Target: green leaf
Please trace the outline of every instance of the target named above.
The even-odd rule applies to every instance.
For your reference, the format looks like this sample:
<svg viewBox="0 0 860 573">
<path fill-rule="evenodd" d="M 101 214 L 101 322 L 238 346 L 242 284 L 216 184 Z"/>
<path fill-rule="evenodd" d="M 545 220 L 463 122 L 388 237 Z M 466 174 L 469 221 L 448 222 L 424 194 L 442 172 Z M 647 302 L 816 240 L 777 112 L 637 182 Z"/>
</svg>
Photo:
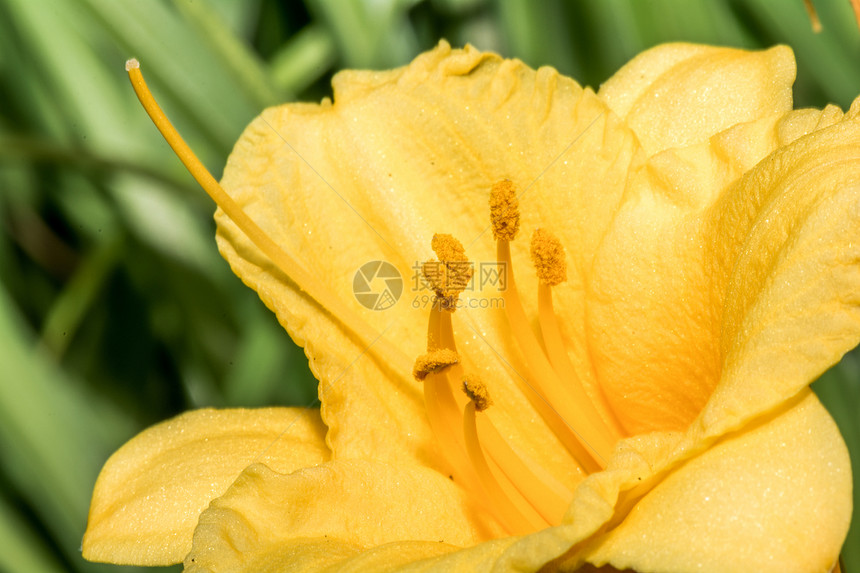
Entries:
<svg viewBox="0 0 860 573">
<path fill-rule="evenodd" d="M 855 349 L 811 386 L 821 401 L 829 411 L 839 427 L 850 453 L 854 480 L 854 516 L 842 554 L 846 568 L 844 571 L 860 571 L 860 525 L 857 518 L 857 508 L 860 508 L 860 489 L 857 485 L 860 474 L 860 419 L 857 412 L 860 407 L 860 349 Z"/>
<path fill-rule="evenodd" d="M 5 290 L 0 288 L 0 360 L 4 366 L 0 381 L 0 447 L 4 460 L 3 468 L 8 478 L 26 498 L 58 541 L 64 554 L 71 560 L 78 556 L 92 487 L 99 468 L 114 447 L 133 432 L 130 424 L 117 412 L 112 410 L 58 370 L 21 322 Z"/>
</svg>

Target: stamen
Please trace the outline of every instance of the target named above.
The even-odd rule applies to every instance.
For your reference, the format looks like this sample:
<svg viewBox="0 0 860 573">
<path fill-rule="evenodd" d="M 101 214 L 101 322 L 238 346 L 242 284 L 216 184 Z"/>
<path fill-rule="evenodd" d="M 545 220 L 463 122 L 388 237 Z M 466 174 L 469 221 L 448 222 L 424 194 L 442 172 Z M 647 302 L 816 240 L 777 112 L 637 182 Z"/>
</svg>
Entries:
<svg viewBox="0 0 860 573">
<path fill-rule="evenodd" d="M 549 524 L 559 524 L 574 494 L 540 465 L 521 452 L 516 452 L 513 448 L 502 436 L 487 416 L 479 416 L 476 421 L 481 443 L 492 459 L 517 489 Z M 586 477 L 580 469 L 579 475 L 582 480 Z"/>
<path fill-rule="evenodd" d="M 496 513 L 511 533 L 515 535 L 529 533 L 543 529 L 549 525 L 519 493 L 515 488 L 505 481 L 498 480 L 492 471 L 485 457 L 479 441 L 476 423 L 476 404 L 471 401 L 466 406 L 463 417 L 463 431 L 469 456 L 480 482 L 492 501 L 492 505 L 489 509 Z M 507 490 L 503 487 L 503 483 L 507 486 Z"/>
<path fill-rule="evenodd" d="M 567 267 L 563 246 L 557 237 L 548 231 L 538 227 L 533 234 L 530 252 L 540 283 L 555 286 L 567 280 Z"/>
<path fill-rule="evenodd" d="M 431 242 L 431 246 L 436 254 L 439 261 L 426 261 L 422 267 L 424 276 L 436 294 L 440 308 L 455 312 L 459 295 L 470 283 L 473 273 L 473 266 L 466 256 L 462 244 L 453 236 L 445 234 L 435 234 Z"/>
<path fill-rule="evenodd" d="M 334 317 L 355 334 L 367 348 L 384 357 L 395 371 L 408 372 L 409 362 L 399 349 L 380 337 L 379 333 L 356 315 L 333 294 L 266 234 L 242 209 L 212 176 L 176 130 L 155 100 L 147 86 L 136 59 L 126 61 L 126 70 L 137 97 L 157 128 L 183 164 L 213 200 L 269 260 Z"/>
<path fill-rule="evenodd" d="M 423 379 L 425 410 L 431 427 L 442 455 L 448 462 L 452 476 L 460 483 L 472 483 L 476 478 L 471 470 L 458 420 L 460 416 L 460 410 L 449 383 L 447 372 L 458 360 L 455 348 L 445 346 L 440 336 L 443 317 L 450 317 L 450 313 L 438 309 L 434 306 L 430 313 L 428 332 L 428 353 L 417 359 L 413 373 L 418 380 Z M 429 368 L 431 363 L 441 365 L 439 368 Z"/>
<path fill-rule="evenodd" d="M 487 416 L 478 416 L 476 422 L 480 444 L 503 473 L 517 490 L 549 524 L 559 524 L 573 495 L 569 490 L 538 464 L 517 453 L 501 435 Z M 473 403 L 476 412 L 482 412 L 493 404 L 486 386 L 478 376 L 470 374 L 463 378 L 463 390 Z"/>
<path fill-rule="evenodd" d="M 554 369 L 569 387 L 574 400 L 579 400 L 594 407 L 594 402 L 587 392 L 569 358 L 561 334 L 553 303 L 552 287 L 543 283 L 538 285 L 538 302 L 539 322 L 546 353 Z M 620 424 L 612 413 L 610 408 L 601 390 L 597 389 L 594 399 L 602 401 L 603 407 L 598 413 L 611 434 L 613 440 L 621 439 L 622 433 Z"/>
<path fill-rule="evenodd" d="M 431 247 L 436 254 L 440 261 L 446 264 L 450 262 L 469 262 L 468 258 L 465 254 L 465 250 L 461 242 L 451 235 L 435 233 L 431 241 Z"/>
<path fill-rule="evenodd" d="M 470 470 L 470 465 L 466 454 L 465 445 L 458 423 L 460 412 L 453 394 L 450 389 L 447 377 L 442 373 L 431 373 L 424 379 L 424 394 L 425 408 L 431 428 L 436 439 L 440 452 L 448 461 L 452 475 L 460 484 L 472 483 L 475 475 Z"/>
<path fill-rule="evenodd" d="M 440 348 L 429 352 L 417 358 L 413 370 L 413 375 L 418 381 L 422 381 L 431 373 L 436 373 L 447 367 L 459 362 L 459 358 L 456 352 L 447 348 Z"/>
<path fill-rule="evenodd" d="M 528 381 L 535 386 L 535 391 L 570 429 L 582 447 L 577 446 L 564 438 L 564 430 L 557 435 L 585 468 L 604 467 L 617 440 L 587 397 L 584 401 L 581 394 L 565 386 L 544 353 L 533 332 L 520 300 L 514 279 L 509 240 L 514 236 L 519 224 L 518 204 L 512 182 L 503 181 L 493 186 L 490 196 L 491 216 L 494 235 L 497 239 L 497 259 L 506 275 L 506 287 L 502 294 L 512 333 L 517 341 L 532 375 Z M 554 280 L 565 273 L 559 273 L 558 252 L 560 247 L 541 241 L 539 254 L 549 253 L 545 267 L 547 278 Z M 549 425 L 559 428 L 559 424 L 545 417 Z"/>
<path fill-rule="evenodd" d="M 513 183 L 509 180 L 504 180 L 495 184 L 492 188 L 490 198 L 491 221 L 495 239 L 514 240 L 519 228 L 519 214 L 518 201 Z"/>
<path fill-rule="evenodd" d="M 571 498 L 569 491 L 544 469 L 522 460 L 494 428 L 489 420 L 482 416 L 480 422 L 476 420 L 475 412 L 485 410 L 492 403 L 485 385 L 475 376 L 463 376 L 456 349 L 451 311 L 447 302 L 456 297 L 471 277 L 471 265 L 460 242 L 448 235 L 436 234 L 432 243 L 439 260 L 426 263 L 423 268 L 425 276 L 437 293 L 430 315 L 428 330 L 428 352 L 416 360 L 414 372 L 416 378 L 424 381 L 425 408 L 440 451 L 450 466 L 452 476 L 466 487 L 477 486 L 476 499 L 498 518 L 512 534 L 527 533 L 560 522 L 564 509 Z M 485 435 L 493 459 L 488 461 L 481 446 Z M 459 384 L 469 398 L 453 390 Z M 483 428 L 479 437 L 477 423 Z M 463 423 L 454 422 L 459 417 Z"/>
<path fill-rule="evenodd" d="M 466 375 L 463 380 L 463 391 L 475 405 L 476 411 L 481 412 L 487 409 L 493 403 L 485 384 L 475 375 Z"/>
<path fill-rule="evenodd" d="M 539 280 L 538 297 L 539 323 L 546 353 L 554 370 L 570 389 L 573 399 L 594 406 L 594 402 L 587 392 L 570 360 L 566 350 L 553 306 L 552 287 L 566 281 L 567 268 L 563 246 L 557 237 L 549 231 L 539 228 L 533 233 L 530 251 L 532 260 Z M 620 425 L 612 414 L 602 393 L 594 398 L 603 401 L 604 408 L 597 413 L 605 423 L 616 441 L 621 435 Z"/>
<path fill-rule="evenodd" d="M 599 468 L 595 468 L 591 460 L 581 458 L 581 447 L 571 451 L 583 466 L 590 469 L 603 469 L 609 457 L 615 442 L 604 428 L 605 425 L 595 411 L 590 413 L 589 402 L 575 401 L 563 384 L 545 356 L 531 328 L 521 303 L 513 277 L 509 241 L 499 240 L 497 244 L 497 260 L 507 269 L 506 288 L 502 293 L 505 303 L 505 311 L 511 326 L 511 330 L 533 375 L 529 380 L 534 386 L 541 398 L 545 400 L 571 430 L 576 438 L 597 464 Z"/>
</svg>

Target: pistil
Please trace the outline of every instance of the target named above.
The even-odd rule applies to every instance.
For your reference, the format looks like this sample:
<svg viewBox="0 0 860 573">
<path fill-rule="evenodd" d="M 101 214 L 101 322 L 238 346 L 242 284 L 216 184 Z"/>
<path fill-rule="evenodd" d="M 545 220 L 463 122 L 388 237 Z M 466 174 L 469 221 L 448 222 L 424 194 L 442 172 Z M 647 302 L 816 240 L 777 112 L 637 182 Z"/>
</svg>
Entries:
<svg viewBox="0 0 860 573">
<path fill-rule="evenodd" d="M 264 255 L 287 276 L 357 337 L 366 348 L 384 357 L 394 371 L 402 372 L 408 369 L 409 360 L 399 349 L 380 337 L 379 333 L 353 312 L 319 280 L 306 270 L 290 255 L 256 224 L 220 185 L 197 157 L 174 127 L 154 98 L 146 84 L 136 59 L 126 61 L 126 70 L 136 95 L 156 127 L 191 174 L 211 198 Z"/>
</svg>

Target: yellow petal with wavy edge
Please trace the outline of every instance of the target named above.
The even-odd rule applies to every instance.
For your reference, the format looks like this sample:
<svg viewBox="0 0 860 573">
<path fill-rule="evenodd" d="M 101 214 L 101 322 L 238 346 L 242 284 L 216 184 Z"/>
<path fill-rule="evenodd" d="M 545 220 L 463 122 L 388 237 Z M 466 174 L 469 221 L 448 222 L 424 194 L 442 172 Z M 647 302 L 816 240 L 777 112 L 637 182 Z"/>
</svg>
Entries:
<svg viewBox="0 0 860 573">
<path fill-rule="evenodd" d="M 734 125 L 755 120 L 776 113 L 788 113 L 792 108 L 792 87 L 796 71 L 791 49 L 783 46 L 759 52 L 685 44 L 667 44 L 643 52 L 622 68 L 603 85 L 598 94 L 636 133 L 649 155 L 674 147 L 680 147 L 704 142 L 712 136 Z"/>
<path fill-rule="evenodd" d="M 857 344 L 857 293 L 860 283 L 856 274 L 858 221 L 856 205 L 860 172 L 857 149 L 860 123 L 830 107 L 821 112 L 806 110 L 736 126 L 711 138 L 707 144 L 663 152 L 649 159 L 646 168 L 632 175 L 629 194 L 595 258 L 593 279 L 589 293 L 589 331 L 595 366 L 603 388 L 624 427 L 632 433 L 660 430 L 682 430 L 697 417 L 717 386 L 727 385 L 736 367 L 751 368 L 753 361 L 731 357 L 730 345 L 752 346 L 746 338 L 762 332 L 774 337 L 769 357 L 762 357 L 761 368 L 768 371 L 736 374 L 750 379 L 757 392 L 773 392 L 763 410 L 795 393 Z M 777 358 L 791 341 L 784 337 L 791 322 L 799 347 L 822 350 L 815 361 L 810 354 Z M 740 307 L 759 299 L 762 312 L 740 333 Z M 727 416 L 729 407 L 744 416 L 754 411 L 725 403 L 709 423 L 719 417 L 726 429 L 740 420 L 735 414 Z M 752 388 L 742 390 L 735 388 L 727 391 L 741 400 Z M 804 297 L 786 307 L 783 302 L 805 291 Z M 765 152 L 780 147 L 776 154 L 766 158 Z M 790 380 L 795 386 L 781 392 Z M 779 373 L 768 364 L 779 363 Z"/>
<path fill-rule="evenodd" d="M 532 534 L 502 545 L 483 544 L 473 549 L 484 552 L 484 570 L 502 571 L 575 570 L 592 571 L 594 566 L 649 572 L 697 570 L 699 562 L 705 571 L 748 570 L 781 571 L 826 570 L 836 559 L 850 523 L 851 472 L 847 451 L 834 422 L 808 389 L 776 412 L 752 421 L 744 430 L 708 441 L 694 429 L 687 434 L 655 433 L 624 440 L 606 470 L 590 476 L 577 491 L 562 525 Z M 467 550 L 436 559 L 437 571 L 459 570 L 446 566 Z M 678 541 L 694 539 L 695 543 Z"/>
<path fill-rule="evenodd" d="M 777 566 L 760 570 L 793 570 L 771 556 L 783 556 L 792 564 L 793 553 L 783 551 L 790 546 L 804 553 L 800 565 L 828 563 L 837 557 L 850 520 L 850 461 L 835 424 L 808 389 L 781 411 L 753 422 L 744 431 L 725 436 L 713 446 L 693 430 L 686 435 L 658 434 L 628 440 L 607 471 L 593 475 L 579 491 L 563 525 L 520 538 L 497 539 L 464 549 L 437 542 L 430 546 L 407 541 L 428 534 L 438 519 L 464 522 L 463 516 L 425 503 L 425 490 L 409 495 L 412 481 L 381 502 L 376 497 L 380 468 L 362 471 L 351 462 L 341 462 L 346 470 L 334 480 L 368 480 L 367 489 L 353 503 L 327 499 L 345 491 L 316 476 L 302 475 L 296 488 L 305 490 L 272 494 L 295 476 L 278 476 L 260 465 L 249 469 L 230 491 L 205 513 L 195 537 L 195 549 L 186 562 L 191 571 L 415 571 L 534 570 L 559 557 L 559 564 L 581 565 L 583 560 L 642 571 L 685 570 L 684 566 L 699 558 L 707 570 L 720 571 L 722 563 L 777 562 Z M 699 530 L 695 538 L 713 542 L 678 545 L 677 538 Z M 814 552 L 798 542 L 809 536 L 811 526 L 815 536 Z M 738 548 L 730 560 L 726 561 L 726 548 Z M 321 498 L 320 507 L 314 507 L 306 501 Z M 288 498 L 298 495 L 307 500 L 297 503 Z M 602 527 L 610 532 L 593 537 Z M 423 531 L 403 531 L 417 526 Z M 407 512 L 416 519 L 402 519 Z M 327 540 L 317 537 L 327 531 Z"/>
<path fill-rule="evenodd" d="M 87 560 L 140 565 L 166 565 L 181 562 L 191 548 L 192 534 L 200 514 L 213 498 L 220 496 L 247 465 L 255 461 L 264 462 L 283 473 L 329 460 L 330 454 L 324 442 L 325 429 L 317 411 L 294 408 L 269 408 L 252 410 L 196 410 L 149 428 L 124 445 L 106 463 L 96 483 L 83 545 L 83 555 Z"/>
<path fill-rule="evenodd" d="M 584 551 L 584 557 L 596 564 L 612 563 L 615 567 L 643 572 L 668 571 L 749 571 L 783 573 L 830 570 L 835 562 L 850 522 L 851 472 L 847 449 L 831 417 L 808 389 L 790 407 L 751 426 L 738 435 L 728 435 L 699 456 L 681 466 L 645 495 L 615 529 L 588 542 L 594 548 Z M 679 539 L 695 540 L 680 544 Z"/>
<path fill-rule="evenodd" d="M 207 571 L 252 571 L 258 561 L 288 552 L 297 539 L 329 538 L 356 548 L 362 549 L 399 541 L 428 541 L 443 546 L 470 546 L 500 535 L 501 529 L 490 518 L 481 515 L 449 478 L 429 469 L 413 466 L 398 466 L 362 460 L 337 460 L 312 468 L 304 469 L 288 475 L 278 473 L 261 464 L 249 466 L 224 495 L 214 501 L 203 513 L 194 535 L 194 546 L 185 563 Z"/>
<path fill-rule="evenodd" d="M 812 538 L 803 526 L 821 519 L 810 564 L 818 567 L 834 559 L 848 524 L 847 458 L 830 418 L 803 388 L 858 339 L 858 137 L 857 104 L 844 118 L 836 108 L 788 113 L 793 63 L 785 48 L 759 54 L 674 45 L 645 54 L 614 77 L 601 92 L 610 104 L 550 70 L 535 70 L 473 49 L 452 50 L 444 43 L 405 68 L 389 72 L 347 72 L 335 78 L 335 104 L 285 106 L 269 110 L 245 131 L 225 171 L 224 185 L 257 223 L 381 336 L 398 344 L 386 347 L 350 334 L 350 325 L 307 298 L 301 287 L 274 269 L 223 215 L 219 215 L 219 247 L 239 276 L 257 290 L 298 342 L 307 343 L 337 461 L 285 475 L 254 464 L 203 513 L 186 566 L 195 570 L 436 570 L 532 570 L 590 560 L 653 570 L 689 563 L 698 547 L 680 543 L 674 520 L 688 513 L 690 527 L 708 529 L 703 491 L 722 501 L 716 523 L 720 542 L 705 556 L 716 564 L 723 546 L 742 546 L 752 535 L 729 525 L 739 512 L 725 498 L 761 508 L 754 515 L 769 537 L 759 545 L 769 555 L 785 540 Z M 353 273 L 363 261 L 390 260 L 403 274 L 408 298 L 412 265 L 427 259 L 433 232 L 455 233 L 476 262 L 493 260 L 492 241 L 485 241 L 487 189 L 506 177 L 524 191 L 520 199 L 523 225 L 549 227 L 567 248 L 570 280 L 557 288 L 562 331 L 575 368 L 592 396 L 598 386 L 632 438 L 622 440 L 606 468 L 582 481 L 562 523 L 525 537 L 485 541 L 498 534 L 445 475 L 434 472 L 436 455 L 408 358 L 423 353 L 427 309 L 406 304 L 372 312 L 352 299 Z M 563 482 L 566 453 L 515 390 L 503 356 L 520 369 L 502 313 L 470 309 L 457 315 L 456 334 L 465 368 L 480 368 L 494 383 L 493 423 Z M 517 271 L 527 313 L 535 317 L 536 280 Z M 513 244 L 514 267 L 530 270 L 527 245 Z M 631 538 L 651 533 L 663 552 Z M 839 474 L 828 485 L 825 467 Z M 670 520 L 658 512 L 664 507 L 675 512 Z"/>
<path fill-rule="evenodd" d="M 741 180 L 715 207 L 712 221 L 718 247 L 712 251 L 711 268 L 724 269 L 714 286 L 725 291 L 721 338 L 722 378 L 699 420 L 709 434 L 721 433 L 741 423 L 747 414 L 776 407 L 820 375 L 860 341 L 860 122 L 854 113 L 842 121 L 798 139 L 779 150 Z"/>
<path fill-rule="evenodd" d="M 321 381 L 322 416 L 331 429 L 328 438 L 336 457 L 367 458 L 403 463 L 410 459 L 435 468 L 436 456 L 418 385 L 411 379 L 412 359 L 425 351 L 429 291 L 412 291 L 414 266 L 432 257 L 429 244 L 434 233 L 452 233 L 467 246 L 467 255 L 478 265 L 495 262 L 495 249 L 489 229 L 488 194 L 493 184 L 507 177 L 525 192 L 520 203 L 524 225 L 550 227 L 566 245 L 571 266 L 569 282 L 559 286 L 558 308 L 576 367 L 588 387 L 595 387 L 584 335 L 583 276 L 622 193 L 636 153 L 635 138 L 590 91 L 546 68 L 536 71 L 470 47 L 456 51 L 443 43 L 405 68 L 388 72 L 344 72 L 335 77 L 334 104 L 282 106 L 268 110 L 245 131 L 229 160 L 222 184 L 260 226 L 367 322 L 402 351 L 394 355 L 369 349 L 267 262 L 227 218 L 218 214 L 219 247 L 238 275 L 258 292 L 299 344 L 306 344 L 312 368 Z M 480 368 L 497 396 L 492 415 L 500 430 L 567 484 L 575 483 L 567 472 L 567 453 L 516 388 L 515 371 L 524 371 L 504 314 L 497 308 L 469 308 L 457 313 L 456 335 L 467 343 L 459 348 L 466 369 Z M 387 310 L 373 311 L 361 307 L 352 294 L 354 273 L 363 262 L 383 259 L 394 263 L 405 279 L 402 300 Z M 536 314 L 536 288 L 527 243 L 513 249 L 527 309 Z M 500 296 L 495 285 L 464 293 L 463 299 L 479 301 Z"/>
</svg>

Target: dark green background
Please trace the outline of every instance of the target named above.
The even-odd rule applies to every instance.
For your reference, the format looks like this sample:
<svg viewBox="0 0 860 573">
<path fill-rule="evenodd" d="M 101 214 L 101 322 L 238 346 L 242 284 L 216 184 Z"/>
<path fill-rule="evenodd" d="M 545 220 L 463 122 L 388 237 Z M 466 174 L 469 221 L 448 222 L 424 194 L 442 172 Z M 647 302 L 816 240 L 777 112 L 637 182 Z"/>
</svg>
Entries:
<svg viewBox="0 0 860 573">
<path fill-rule="evenodd" d="M 78 555 L 92 486 L 105 457 L 140 429 L 182 411 L 203 406 L 311 405 L 316 389 L 303 356 L 256 297 L 233 276 L 214 248 L 211 204 L 173 156 L 138 105 L 122 66 L 131 55 L 141 59 L 150 85 L 181 132 L 217 177 L 240 130 L 265 106 L 291 100 L 315 101 L 328 93 L 331 74 L 344 67 L 385 68 L 404 64 L 445 37 L 457 46 L 468 42 L 535 65 L 550 65 L 595 88 L 641 49 L 666 41 L 690 41 L 755 48 L 784 43 L 794 48 L 798 61 L 797 104 L 801 106 L 836 103 L 845 108 L 860 91 L 860 37 L 847 0 L 816 1 L 824 31 L 814 34 L 802 0 L 707 1 L 672 0 L 528 1 L 452 0 L 419 1 L 129 0 L 0 0 L 0 297 L 0 572 L 131 570 L 86 563 Z M 841 426 L 853 457 L 855 475 L 860 475 L 860 361 L 851 354 L 814 386 Z M 860 537 L 856 521 L 844 553 L 848 571 L 860 571 Z"/>
</svg>

